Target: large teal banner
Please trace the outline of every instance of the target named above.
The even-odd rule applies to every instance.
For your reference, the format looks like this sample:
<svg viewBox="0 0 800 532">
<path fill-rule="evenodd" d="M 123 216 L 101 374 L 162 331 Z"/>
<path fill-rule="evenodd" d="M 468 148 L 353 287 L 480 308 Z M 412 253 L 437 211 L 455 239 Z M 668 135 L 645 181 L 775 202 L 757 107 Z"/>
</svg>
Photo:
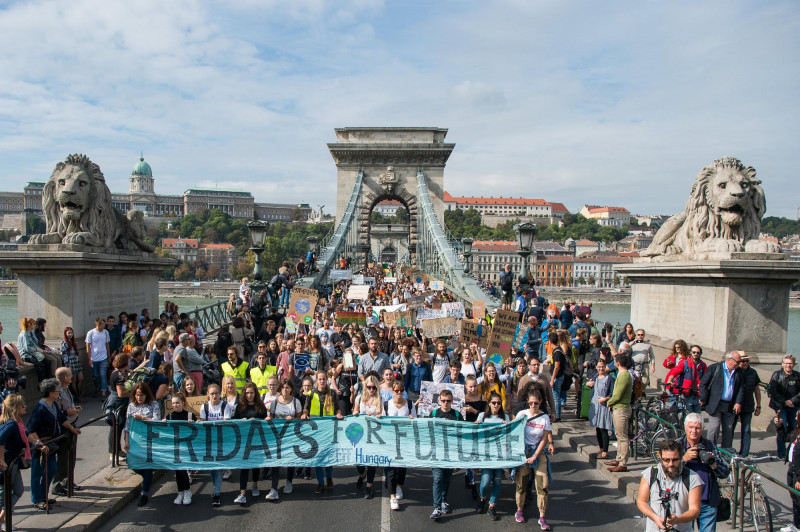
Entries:
<svg viewBox="0 0 800 532">
<path fill-rule="evenodd" d="M 477 424 L 439 419 L 379 418 L 361 415 L 346 417 L 340 420 L 334 417 L 316 418 L 305 420 L 237 420 L 194 423 L 175 421 L 167 422 L 130 420 L 130 450 L 127 455 L 128 466 L 134 469 L 181 469 L 194 470 L 239 469 L 272 466 L 300 467 L 369 465 L 387 467 L 430 468 L 510 468 L 524 463 L 524 422 Z"/>
</svg>

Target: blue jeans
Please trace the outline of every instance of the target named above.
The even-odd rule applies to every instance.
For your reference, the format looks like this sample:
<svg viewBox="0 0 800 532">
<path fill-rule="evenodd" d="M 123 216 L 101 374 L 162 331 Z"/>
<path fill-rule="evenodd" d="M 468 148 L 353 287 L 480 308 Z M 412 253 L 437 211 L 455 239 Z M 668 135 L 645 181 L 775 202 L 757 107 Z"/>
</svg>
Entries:
<svg viewBox="0 0 800 532">
<path fill-rule="evenodd" d="M 740 455 L 745 457 L 749 455 L 751 440 L 751 423 L 753 412 L 743 413 L 739 414 L 734 422 L 734 431 L 737 420 L 741 423 L 741 434 Z"/>
<path fill-rule="evenodd" d="M 780 410 L 779 414 L 788 435 L 796 429 L 796 419 L 797 407 L 790 408 L 785 406 Z M 786 444 L 778 436 L 777 441 L 777 452 L 780 457 L 784 457 L 786 454 Z"/>
<path fill-rule="evenodd" d="M 213 487 L 213 494 L 216 495 L 220 494 L 221 491 L 223 472 L 222 470 L 213 470 L 209 472 L 212 481 Z"/>
<path fill-rule="evenodd" d="M 325 478 L 332 478 L 333 466 L 329 466 L 327 467 L 315 467 L 315 471 L 318 485 L 323 486 Z"/>
<path fill-rule="evenodd" d="M 696 413 L 701 414 L 701 409 L 699 396 L 693 395 L 685 397 L 686 408 L 688 412 L 692 413 Z"/>
<path fill-rule="evenodd" d="M 466 469 L 465 472 L 465 476 L 468 480 L 470 484 L 475 484 L 475 477 L 474 470 L 470 469 Z"/>
<path fill-rule="evenodd" d="M 47 456 L 35 453 L 32 459 L 31 474 L 31 498 L 33 505 L 46 500 L 49 487 L 57 470 L 57 460 L 55 455 Z M 46 476 L 45 473 L 45 466 L 46 468 Z"/>
<path fill-rule="evenodd" d="M 95 391 L 108 392 L 107 377 L 108 359 L 101 361 L 92 361 L 92 374 Z"/>
<path fill-rule="evenodd" d="M 290 290 L 289 289 L 285 287 L 281 287 L 280 298 L 280 306 L 287 307 L 288 307 Z"/>
<path fill-rule="evenodd" d="M 552 390 L 554 398 L 555 408 L 555 414 L 556 418 L 561 418 L 562 399 L 562 395 L 565 400 L 566 396 L 566 393 L 561 391 L 561 387 L 564 380 L 564 375 L 554 379 Z"/>
<path fill-rule="evenodd" d="M 487 497 L 488 493 L 489 484 L 492 484 L 491 494 L 489 497 L 489 505 L 494 506 L 495 505 L 501 489 L 501 483 L 504 473 L 502 469 L 483 469 L 481 473 L 480 492 L 480 496 L 483 500 Z"/>
<path fill-rule="evenodd" d="M 697 524 L 698 532 L 713 532 L 716 530 L 717 508 L 712 506 L 709 506 L 707 502 L 701 502 L 700 514 L 697 520 Z"/>
<path fill-rule="evenodd" d="M 432 468 L 433 486 L 433 505 L 434 509 L 441 509 L 442 503 L 447 503 L 447 496 L 453 471 L 452 469 Z"/>
</svg>

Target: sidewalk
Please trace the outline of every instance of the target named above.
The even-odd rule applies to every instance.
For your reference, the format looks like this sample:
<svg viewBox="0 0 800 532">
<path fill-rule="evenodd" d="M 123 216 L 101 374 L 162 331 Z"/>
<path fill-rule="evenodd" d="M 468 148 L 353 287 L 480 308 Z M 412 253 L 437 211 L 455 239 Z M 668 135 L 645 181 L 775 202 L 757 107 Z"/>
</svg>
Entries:
<svg viewBox="0 0 800 532">
<path fill-rule="evenodd" d="M 75 471 L 76 483 L 84 488 L 71 498 L 63 496 L 55 497 L 58 502 L 52 505 L 49 514 L 33 508 L 30 497 L 30 470 L 22 470 L 22 476 L 25 487 L 22 497 L 13 508 L 13 525 L 21 530 L 38 531 L 68 530 L 73 531 L 94 530 L 138 495 L 141 477 L 128 470 L 124 460 L 119 468 L 111 468 L 107 453 L 109 425 L 101 421 L 84 428 L 78 440 L 77 459 Z M 83 408 L 78 424 L 101 415 L 102 399 L 95 398 L 81 404 Z"/>
<path fill-rule="evenodd" d="M 574 418 L 575 402 L 574 395 L 569 395 L 565 412 L 570 412 L 574 414 L 564 416 L 565 420 L 553 425 L 553 436 L 567 444 L 593 466 L 635 506 L 642 471 L 655 464 L 650 459 L 641 457 L 628 462 L 628 473 L 612 473 L 604 463 L 607 459 L 597 460 L 598 446 L 594 427 L 586 420 Z M 791 500 L 788 492 L 764 478 L 763 483 L 772 510 L 774 530 L 778 530 L 790 523 L 792 519 Z M 751 455 L 776 454 L 775 435 L 754 429 L 751 445 Z M 778 479 L 785 480 L 787 467 L 783 461 L 759 463 L 759 468 L 766 473 Z M 734 529 L 729 522 L 718 523 L 717 528 L 721 532 L 738 530 L 738 526 Z M 612 441 L 609 451 L 609 460 L 616 456 L 616 442 Z M 734 436 L 734 448 L 739 448 L 739 431 Z M 554 482 L 558 481 L 559 471 L 554 471 Z M 753 530 L 753 526 L 745 526 L 744 530 Z M 656 392 L 648 390 L 648 394 Z"/>
</svg>

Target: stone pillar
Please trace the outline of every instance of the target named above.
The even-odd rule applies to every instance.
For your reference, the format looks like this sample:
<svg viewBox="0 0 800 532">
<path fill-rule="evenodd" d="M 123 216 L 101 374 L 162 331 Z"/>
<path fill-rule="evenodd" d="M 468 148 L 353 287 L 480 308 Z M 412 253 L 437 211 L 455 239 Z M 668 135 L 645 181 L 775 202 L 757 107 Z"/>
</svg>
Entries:
<svg viewBox="0 0 800 532">
<path fill-rule="evenodd" d="M 789 291 L 791 285 L 800 279 L 800 264 L 785 260 L 758 260 L 759 254 L 734 253 L 731 259 L 721 260 L 638 263 L 617 266 L 617 272 L 631 283 L 631 323 L 646 330 L 648 334 L 675 339 L 679 339 L 723 352 L 736 349 L 760 354 L 785 353 L 787 342 Z"/>
</svg>

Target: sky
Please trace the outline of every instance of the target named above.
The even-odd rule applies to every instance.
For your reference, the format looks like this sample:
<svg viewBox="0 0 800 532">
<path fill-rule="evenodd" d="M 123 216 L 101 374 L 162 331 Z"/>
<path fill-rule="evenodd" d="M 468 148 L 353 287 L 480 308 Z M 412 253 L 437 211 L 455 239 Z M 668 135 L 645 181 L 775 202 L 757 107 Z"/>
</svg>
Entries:
<svg viewBox="0 0 800 532">
<path fill-rule="evenodd" d="M 635 214 L 670 214 L 683 210 L 693 180 L 702 167 L 723 156 L 735 156 L 756 169 L 767 196 L 767 215 L 796 218 L 800 204 L 796 176 L 800 161 L 800 2 L 791 1 L 575 2 L 566 0 L 426 1 L 334 0 L 129 1 L 93 0 L 0 2 L 0 186 L 0 190 L 20 192 L 27 181 L 47 179 L 56 163 L 71 153 L 85 153 L 101 166 L 112 192 L 127 192 L 129 175 L 141 152 L 152 167 L 158 194 L 181 194 L 190 187 L 205 186 L 250 190 L 258 201 L 334 206 L 336 168 L 327 148 L 336 127 L 431 126 L 449 129 L 446 141 L 456 145 L 445 170 L 445 189 L 453 195 L 533 197 L 563 203 L 574 213 L 585 203 L 625 207 Z"/>
</svg>

